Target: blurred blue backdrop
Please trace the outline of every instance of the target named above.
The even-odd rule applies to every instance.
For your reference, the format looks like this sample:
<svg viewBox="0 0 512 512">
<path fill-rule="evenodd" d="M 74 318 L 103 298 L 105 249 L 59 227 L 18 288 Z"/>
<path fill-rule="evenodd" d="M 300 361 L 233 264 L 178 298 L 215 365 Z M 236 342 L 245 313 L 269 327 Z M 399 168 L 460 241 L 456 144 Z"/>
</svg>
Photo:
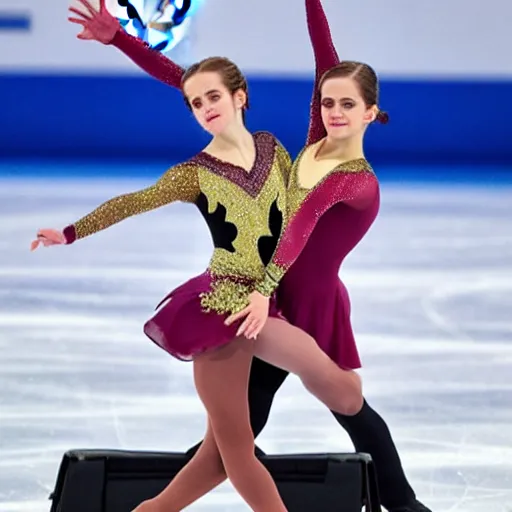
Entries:
<svg viewBox="0 0 512 512">
<path fill-rule="evenodd" d="M 383 3 L 379 0 L 356 1 L 323 0 L 340 57 L 367 61 L 376 68 L 382 79 L 381 107 L 391 114 L 390 125 L 371 127 L 367 144 L 367 157 L 374 163 L 409 164 L 474 164 L 507 166 L 512 163 L 511 129 L 512 61 L 508 56 L 512 41 L 506 22 L 512 18 L 512 4 L 505 0 L 490 0 L 484 12 L 476 0 L 453 0 L 439 9 L 401 0 Z M 143 74 L 133 63 L 115 48 L 75 39 L 78 27 L 66 22 L 68 0 L 20 1 L 15 10 L 2 10 L 0 20 L 0 95 L 3 100 L 0 128 L 0 157 L 12 159 L 64 158 L 69 159 L 161 160 L 172 161 L 184 159 L 201 149 L 207 138 L 191 117 L 179 93 Z M 184 65 L 208 55 L 225 55 L 235 60 L 248 75 L 252 107 L 248 117 L 249 128 L 273 131 L 294 155 L 305 141 L 314 64 L 306 27 L 303 0 L 284 0 L 267 4 L 245 0 L 243 10 L 235 0 L 203 1 L 190 23 L 187 36 L 169 55 Z M 117 0 L 109 1 L 114 11 Z"/>
<path fill-rule="evenodd" d="M 144 187 L 173 164 L 201 150 L 208 138 L 197 125 L 178 92 L 147 76 L 115 48 L 76 39 L 79 28 L 67 21 L 68 5 L 79 0 L 0 0 L 0 369 L 2 384 L 0 391 L 0 512 L 46 512 L 63 451 L 74 448 L 185 450 L 203 436 L 204 413 L 193 386 L 190 366 L 174 361 L 144 338 L 141 327 L 163 295 L 184 279 L 204 270 L 212 245 L 204 219 L 187 204 L 149 213 L 68 248 L 28 252 L 38 228 L 62 228 L 116 195 Z M 512 367 L 512 143 L 512 57 L 512 0 L 452 0 L 433 2 L 402 0 L 323 0 L 340 58 L 370 62 L 382 79 L 380 107 L 390 113 L 390 125 L 370 127 L 365 153 L 383 184 L 381 214 L 370 234 L 349 257 L 342 275 L 350 290 L 353 323 L 364 362 L 365 395 L 389 423 L 414 490 L 436 512 L 497 512 L 512 507 L 512 438 L 510 398 Z M 304 0 L 202 0 L 170 56 L 184 66 L 207 56 L 222 55 L 233 59 L 249 77 L 251 105 L 247 118 L 250 129 L 273 131 L 295 156 L 305 141 L 315 65 L 306 27 Z M 304 396 L 299 381 L 288 379 L 259 443 L 268 452 L 352 450 L 352 445 L 325 408 Z M 228 483 L 190 510 L 244 510 Z M 118 0 L 107 0 L 110 12 L 119 11 Z M 142 0 L 129 0 L 143 13 Z M 161 0 L 145 0 L 150 8 Z"/>
</svg>

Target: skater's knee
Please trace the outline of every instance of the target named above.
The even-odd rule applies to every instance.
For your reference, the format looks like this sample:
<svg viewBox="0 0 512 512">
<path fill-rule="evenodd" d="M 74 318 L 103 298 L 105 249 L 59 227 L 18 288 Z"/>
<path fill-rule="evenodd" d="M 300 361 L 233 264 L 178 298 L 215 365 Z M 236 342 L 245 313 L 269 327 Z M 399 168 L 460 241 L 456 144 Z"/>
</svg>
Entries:
<svg viewBox="0 0 512 512">
<path fill-rule="evenodd" d="M 362 393 L 356 390 L 349 393 L 347 397 L 343 401 L 343 409 L 340 413 L 346 416 L 353 416 L 359 413 L 362 408 L 364 403 L 364 399 Z"/>
<path fill-rule="evenodd" d="M 242 418 L 227 414 L 226 416 L 211 419 L 213 429 L 218 449 L 223 459 L 228 455 L 242 452 L 247 453 L 254 453 L 254 436 L 249 422 L 242 420 Z"/>
<path fill-rule="evenodd" d="M 337 367 L 322 373 L 310 373 L 302 377 L 301 379 L 306 389 L 318 398 L 331 409 L 340 414 L 348 416 L 352 416 L 358 413 L 363 406 L 364 400 L 362 392 L 362 383 L 360 377 L 356 372 L 343 370 Z"/>
</svg>

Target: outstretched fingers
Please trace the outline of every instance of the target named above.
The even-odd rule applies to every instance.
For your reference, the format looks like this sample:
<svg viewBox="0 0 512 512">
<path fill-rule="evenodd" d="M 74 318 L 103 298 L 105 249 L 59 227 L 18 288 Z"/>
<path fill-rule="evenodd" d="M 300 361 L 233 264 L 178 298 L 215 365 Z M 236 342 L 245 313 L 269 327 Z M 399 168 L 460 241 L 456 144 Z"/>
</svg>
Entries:
<svg viewBox="0 0 512 512">
<path fill-rule="evenodd" d="M 69 11 L 80 17 L 79 19 L 83 20 L 81 21 L 83 22 L 92 20 L 92 17 L 74 7 L 69 7 Z M 78 18 L 73 18 L 76 19 Z"/>
<path fill-rule="evenodd" d="M 93 17 L 98 14 L 99 14 L 99 11 L 93 7 L 89 1 L 87 0 L 78 0 L 89 12 Z"/>
<path fill-rule="evenodd" d="M 68 17 L 68 21 L 78 24 L 84 27 L 86 26 L 86 20 L 76 18 L 72 17 Z"/>
</svg>

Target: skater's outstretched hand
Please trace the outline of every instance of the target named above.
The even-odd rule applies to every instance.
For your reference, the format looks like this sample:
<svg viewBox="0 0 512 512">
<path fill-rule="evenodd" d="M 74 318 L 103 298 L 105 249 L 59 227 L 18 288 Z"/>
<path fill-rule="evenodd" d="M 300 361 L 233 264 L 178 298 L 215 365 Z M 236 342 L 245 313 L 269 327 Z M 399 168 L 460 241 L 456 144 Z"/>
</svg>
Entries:
<svg viewBox="0 0 512 512">
<path fill-rule="evenodd" d="M 88 0 L 77 0 L 83 5 L 87 12 L 83 12 L 75 7 L 70 7 L 69 11 L 80 17 L 69 17 L 68 20 L 73 23 L 79 24 L 83 27 L 82 31 L 77 36 L 78 39 L 87 40 L 95 40 L 104 44 L 109 44 L 113 39 L 120 27 L 118 20 L 109 13 L 105 4 L 105 0 L 100 0 L 100 6 L 99 11 L 92 6 Z"/>
<path fill-rule="evenodd" d="M 37 234 L 37 238 L 31 244 L 31 251 L 35 251 L 41 243 L 45 247 L 56 245 L 66 244 L 66 239 L 64 235 L 61 231 L 53 229 L 40 229 Z"/>
<path fill-rule="evenodd" d="M 230 325 L 234 322 L 243 318 L 245 318 L 237 332 L 236 336 L 246 335 L 244 336 L 249 339 L 253 338 L 255 339 L 264 326 L 267 320 L 269 312 L 269 298 L 254 290 L 249 296 L 250 304 L 245 308 L 239 312 L 228 317 L 224 324 Z"/>
</svg>

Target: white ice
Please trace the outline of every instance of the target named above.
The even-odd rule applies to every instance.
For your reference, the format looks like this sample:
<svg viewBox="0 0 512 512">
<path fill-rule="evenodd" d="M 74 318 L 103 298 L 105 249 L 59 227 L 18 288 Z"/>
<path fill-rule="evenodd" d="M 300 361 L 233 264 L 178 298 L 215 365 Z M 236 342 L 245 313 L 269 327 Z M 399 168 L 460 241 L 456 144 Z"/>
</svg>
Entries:
<svg viewBox="0 0 512 512">
<path fill-rule="evenodd" d="M 144 337 L 141 327 L 161 298 L 180 282 L 204 270 L 212 249 L 206 227 L 194 207 L 179 204 L 139 216 L 70 246 L 29 251 L 29 244 L 39 227 L 64 227 L 110 197 L 142 187 L 141 180 L 92 180 L 4 179 L 0 183 L 0 512 L 47 512 L 61 455 L 70 448 L 104 448 L 183 451 L 202 437 L 205 415 L 193 387 L 190 364 L 173 360 Z M 511 512 L 512 502 L 512 188 L 507 186 L 383 184 L 381 215 L 364 242 L 349 257 L 341 274 L 351 293 L 354 325 L 364 363 L 363 375 L 367 399 L 389 423 L 410 480 L 420 498 L 436 512 Z M 269 422 L 258 443 L 269 453 L 353 450 L 348 437 L 325 409 L 304 391 L 297 379 L 290 377 L 277 396 Z M 191 510 L 247 510 L 228 483 L 193 506 Z"/>
</svg>

